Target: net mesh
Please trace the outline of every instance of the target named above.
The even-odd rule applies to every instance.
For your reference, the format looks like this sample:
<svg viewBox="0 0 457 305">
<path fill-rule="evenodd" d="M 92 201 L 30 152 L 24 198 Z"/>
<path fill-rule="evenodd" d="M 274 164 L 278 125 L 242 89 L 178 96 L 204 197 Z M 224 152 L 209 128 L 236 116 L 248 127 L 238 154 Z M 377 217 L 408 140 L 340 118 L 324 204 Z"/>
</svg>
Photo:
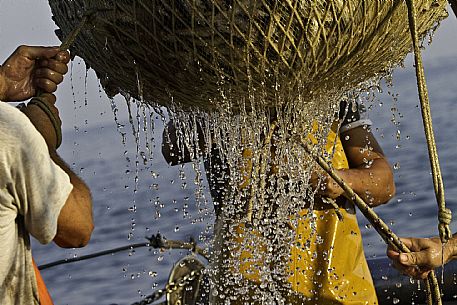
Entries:
<svg viewBox="0 0 457 305">
<path fill-rule="evenodd" d="M 231 304 L 226 300 L 233 297 L 240 303 L 256 304 L 252 299 L 264 303 L 289 304 L 290 290 L 290 246 L 293 242 L 294 233 L 287 224 L 294 223 L 297 212 L 314 206 L 315 191 L 310 180 L 317 166 L 295 137 L 313 134 L 317 142 L 314 148 L 316 155 L 330 155 L 325 148 L 341 100 L 371 101 L 379 79 L 402 61 L 411 48 L 411 42 L 406 4 L 400 0 L 173 0 L 49 0 L 61 37 L 66 37 L 80 22 L 85 13 L 95 11 L 94 17 L 77 38 L 72 51 L 95 70 L 108 95 L 122 94 L 127 97 L 134 97 L 143 104 L 166 106 L 173 124 L 165 128 L 162 144 L 170 147 L 177 159 L 185 160 L 186 151 L 194 161 L 203 155 L 208 166 L 208 179 L 214 203 L 220 210 L 220 218 L 216 221 L 210 275 L 214 288 L 211 297 L 219 301 L 213 304 Z M 447 15 L 445 0 L 417 0 L 418 33 L 423 37 Z M 240 257 L 245 249 L 253 252 L 254 267 L 260 278 L 260 284 L 240 285 Z M 311 222 L 310 236 L 318 238 L 314 216 L 310 214 Z M 239 241 L 241 227 L 251 235 L 243 241 Z M 333 283 L 340 287 L 346 280 L 342 277 Z M 327 255 L 324 251 L 312 254 L 323 259 Z"/>
<path fill-rule="evenodd" d="M 124 93 L 151 103 L 167 105 L 171 98 L 182 106 L 202 109 L 206 111 L 218 108 L 220 104 L 221 90 L 231 99 L 230 106 L 233 110 L 240 107 L 238 100 L 246 95 L 247 90 L 263 90 L 266 97 L 256 102 L 260 108 L 274 105 L 278 90 L 288 91 L 286 96 L 299 88 L 305 102 L 329 92 L 345 91 L 364 81 L 383 73 L 402 60 L 412 47 L 408 27 L 406 6 L 403 1 L 385 0 L 315 0 L 311 1 L 233 0 L 131 0 L 66 1 L 49 0 L 57 24 L 64 38 L 76 26 L 86 12 L 95 12 L 92 26 L 86 28 L 76 41 L 74 48 L 75 54 L 82 57 L 97 73 L 108 94 Z M 445 0 L 418 0 L 417 5 L 418 31 L 422 36 L 440 20 L 447 16 Z"/>
</svg>

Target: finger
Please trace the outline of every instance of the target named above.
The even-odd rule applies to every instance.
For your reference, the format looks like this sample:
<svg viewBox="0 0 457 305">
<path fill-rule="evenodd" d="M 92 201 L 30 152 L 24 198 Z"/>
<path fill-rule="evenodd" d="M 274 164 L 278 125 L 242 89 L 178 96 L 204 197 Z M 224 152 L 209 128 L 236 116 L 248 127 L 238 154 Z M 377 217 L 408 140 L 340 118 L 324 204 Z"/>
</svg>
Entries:
<svg viewBox="0 0 457 305">
<path fill-rule="evenodd" d="M 41 78 L 48 79 L 57 84 L 60 84 L 63 80 L 63 75 L 53 70 L 46 68 L 40 68 L 36 70 L 35 71 L 35 78 Z"/>
<path fill-rule="evenodd" d="M 397 260 L 393 260 L 392 266 L 400 272 L 401 274 L 416 278 L 420 277 L 419 276 L 419 268 L 416 266 L 406 266 L 402 264 Z"/>
<path fill-rule="evenodd" d="M 25 45 L 18 47 L 19 48 L 15 51 L 19 54 L 32 60 L 35 60 L 39 58 L 51 58 L 57 55 L 59 51 L 59 47 L 52 47 L 30 46 L 23 46 Z"/>
<path fill-rule="evenodd" d="M 409 267 L 404 269 L 403 269 L 402 273 L 405 275 L 407 275 L 415 279 L 423 279 L 427 277 L 428 272 L 423 272 L 418 269 L 418 268 L 413 267 Z"/>
<path fill-rule="evenodd" d="M 421 278 L 421 274 L 418 269 L 417 267 L 413 267 L 405 266 L 397 262 L 398 263 L 393 263 L 392 266 L 402 274 L 416 279 L 420 279 Z"/>
<path fill-rule="evenodd" d="M 422 280 L 426 279 L 428 275 L 428 274 L 432 271 L 428 269 L 426 270 L 422 270 L 418 268 L 414 268 L 416 269 L 408 270 L 406 274 L 416 279 L 422 279 Z"/>
<path fill-rule="evenodd" d="M 405 266 L 396 269 L 400 270 L 403 275 L 407 275 L 416 278 L 418 277 L 418 269 L 415 267 L 406 267 Z"/>
<path fill-rule="evenodd" d="M 313 186 L 317 185 L 318 177 L 318 176 L 315 171 L 313 172 L 312 173 L 310 178 L 310 182 L 314 185 Z"/>
<path fill-rule="evenodd" d="M 422 271 L 418 272 L 418 276 L 417 274 L 416 278 L 421 278 L 419 279 L 425 280 L 428 276 L 431 271 L 432 270 L 427 270 L 429 271 Z"/>
<path fill-rule="evenodd" d="M 38 66 L 42 68 L 48 68 L 57 72 L 63 75 L 67 73 L 68 72 L 68 68 L 67 64 L 59 61 L 55 59 L 43 59 L 38 62 Z"/>
<path fill-rule="evenodd" d="M 392 266 L 400 272 L 401 274 L 406 275 L 412 277 L 416 279 L 423 279 L 427 277 L 428 273 L 430 273 L 431 269 L 429 268 L 420 268 L 417 266 L 408 266 L 404 265 L 397 260 L 399 259 L 393 259 L 392 262 Z"/>
<path fill-rule="evenodd" d="M 421 252 L 401 253 L 399 257 L 399 262 L 407 266 L 424 266 L 429 264 L 428 259 L 427 261 L 428 256 L 425 252 L 421 251 Z"/>
<path fill-rule="evenodd" d="M 392 262 L 392 267 L 393 267 L 398 270 L 402 272 L 403 273 L 404 273 L 403 271 L 410 267 L 403 265 L 396 259 L 393 259 Z"/>
<path fill-rule="evenodd" d="M 56 101 L 56 96 L 54 94 L 48 93 L 43 93 L 39 96 L 43 99 L 49 104 L 52 105 L 54 105 Z"/>
<path fill-rule="evenodd" d="M 35 81 L 35 85 L 42 89 L 44 92 L 48 93 L 52 93 L 56 91 L 57 89 L 57 84 L 46 78 L 36 78 Z"/>
<path fill-rule="evenodd" d="M 386 253 L 389 258 L 393 260 L 394 259 L 398 260 L 400 253 L 395 250 L 389 246 L 389 248 L 388 248 Z"/>
<path fill-rule="evenodd" d="M 321 173 L 314 172 L 311 178 L 311 182 L 313 186 L 313 187 L 318 188 L 318 192 L 323 191 L 325 191 L 328 179 L 327 175 L 325 175 Z"/>
<path fill-rule="evenodd" d="M 60 51 L 54 58 L 58 61 L 67 65 L 70 60 L 70 55 L 68 51 Z"/>
<path fill-rule="evenodd" d="M 401 241 L 408 249 L 413 250 L 412 247 L 413 249 L 413 238 L 400 238 Z"/>
</svg>

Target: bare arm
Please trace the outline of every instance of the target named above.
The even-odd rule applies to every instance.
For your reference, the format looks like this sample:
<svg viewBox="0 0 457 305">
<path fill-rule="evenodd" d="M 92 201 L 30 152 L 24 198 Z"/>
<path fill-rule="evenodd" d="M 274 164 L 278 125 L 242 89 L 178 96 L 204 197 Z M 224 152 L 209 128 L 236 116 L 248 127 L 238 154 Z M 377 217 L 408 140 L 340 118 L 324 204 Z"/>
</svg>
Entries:
<svg viewBox="0 0 457 305">
<path fill-rule="evenodd" d="M 94 227 L 92 213 L 92 201 L 89 189 L 81 179 L 74 173 L 70 169 L 57 153 L 55 148 L 56 144 L 56 135 L 54 129 L 47 116 L 40 108 L 35 105 L 30 105 L 22 111 L 27 115 L 34 126 L 41 134 L 45 140 L 48 146 L 50 156 L 54 162 L 64 170 L 69 176 L 73 188 L 60 213 L 58 219 L 57 233 L 54 241 L 61 247 L 80 247 L 85 246 L 88 242 Z M 58 118 L 58 110 L 54 107 L 55 97 L 49 94 L 43 94 L 42 96 Z"/>
<path fill-rule="evenodd" d="M 71 171 L 55 150 L 50 152 L 52 160 L 64 170 L 69 175 L 71 184 L 73 185 L 73 189 L 66 201 L 59 215 L 58 220 L 57 233 L 54 239 L 54 242 L 61 247 L 69 248 L 76 247 L 84 247 L 89 241 L 94 227 L 93 223 L 92 206 L 92 201 L 89 189 L 83 181 L 75 174 Z"/>
<path fill-rule="evenodd" d="M 388 202 L 395 194 L 395 187 L 392 169 L 379 144 L 371 132 L 366 128 L 361 126 L 350 130 L 342 135 L 342 142 L 349 164 L 349 169 L 344 169 L 339 171 L 340 176 L 347 182 L 362 199 L 372 206 L 376 206 Z"/>
<path fill-rule="evenodd" d="M 5 78 L 4 76 L 0 74 L 0 101 L 5 101 L 7 97 L 6 96 L 6 91 L 7 87 Z"/>
<path fill-rule="evenodd" d="M 7 101 L 17 101 L 29 98 L 36 94 L 38 88 L 45 92 L 41 97 L 48 107 L 60 126 L 60 120 L 57 108 L 54 106 L 55 96 L 49 93 L 56 91 L 57 86 L 63 79 L 63 75 L 68 71 L 67 64 L 69 60 L 69 53 L 60 51 L 55 47 L 33 47 L 21 46 L 6 60 L 4 65 L 0 67 L 0 99 Z M 48 146 L 50 157 L 58 165 L 69 175 L 73 188 L 58 217 L 57 232 L 54 240 L 60 247 L 80 247 L 86 245 L 93 229 L 92 210 L 92 202 L 89 190 L 82 180 L 75 175 L 56 153 L 57 138 L 55 129 L 48 116 L 38 105 L 29 105 L 23 110 L 37 130 L 41 133 Z"/>
<path fill-rule="evenodd" d="M 342 135 L 342 142 L 345 153 L 349 163 L 349 169 L 341 169 L 337 170 L 337 174 L 366 202 L 373 207 L 385 203 L 395 195 L 395 187 L 391 168 L 378 143 L 370 131 L 361 126 L 349 130 Z M 324 175 L 325 179 L 313 177 L 313 184 L 316 185 L 319 183 L 320 187 L 318 191 L 319 195 L 335 199 L 345 194 L 343 189 L 332 179 L 328 175 Z"/>
<path fill-rule="evenodd" d="M 54 240 L 59 247 L 80 247 L 85 246 L 88 242 L 94 227 L 92 213 L 92 202 L 90 192 L 88 188 L 82 180 L 74 173 L 70 169 L 57 153 L 55 148 L 56 138 L 54 129 L 47 116 L 41 109 L 34 105 L 29 105 L 23 111 L 29 118 L 34 126 L 41 134 L 45 140 L 48 146 L 50 156 L 54 162 L 64 170 L 69 176 L 73 188 L 60 213 L 58 218 L 57 233 Z M 43 95 L 58 115 L 57 110 L 49 100 L 55 100 L 52 95 Z"/>
</svg>

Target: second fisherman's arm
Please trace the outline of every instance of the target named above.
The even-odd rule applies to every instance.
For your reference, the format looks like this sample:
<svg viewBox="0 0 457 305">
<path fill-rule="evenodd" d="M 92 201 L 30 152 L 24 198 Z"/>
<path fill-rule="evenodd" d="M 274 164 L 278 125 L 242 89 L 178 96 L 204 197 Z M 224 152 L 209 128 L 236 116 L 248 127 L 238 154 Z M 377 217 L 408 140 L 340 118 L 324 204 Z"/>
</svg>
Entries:
<svg viewBox="0 0 457 305">
<path fill-rule="evenodd" d="M 349 164 L 349 169 L 338 170 L 339 174 L 344 181 L 349 184 L 354 191 L 372 207 L 387 203 L 395 194 L 395 187 L 393 174 L 391 166 L 376 139 L 369 129 L 369 126 L 359 126 L 341 134 L 342 142 Z"/>
</svg>

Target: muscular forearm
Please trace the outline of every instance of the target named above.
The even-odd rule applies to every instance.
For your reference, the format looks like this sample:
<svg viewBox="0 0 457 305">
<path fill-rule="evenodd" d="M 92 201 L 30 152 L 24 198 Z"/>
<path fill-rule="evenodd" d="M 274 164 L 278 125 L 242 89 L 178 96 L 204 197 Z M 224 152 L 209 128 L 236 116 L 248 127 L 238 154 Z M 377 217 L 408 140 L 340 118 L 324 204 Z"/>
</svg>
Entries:
<svg viewBox="0 0 457 305">
<path fill-rule="evenodd" d="M 344 181 L 366 202 L 373 207 L 388 202 L 395 194 L 395 187 L 392 172 L 389 165 L 385 159 L 374 159 L 371 165 L 367 168 L 364 166 L 355 168 L 339 170 L 339 174 Z"/>
<path fill-rule="evenodd" d="M 395 188 L 392 170 L 389 163 L 382 150 L 375 138 L 368 128 L 359 126 L 348 131 L 343 134 L 342 141 L 343 147 L 349 163 L 349 170 L 342 170 L 340 174 L 345 182 L 347 182 L 362 199 L 372 206 L 376 206 L 388 202 L 395 194 Z"/>
<path fill-rule="evenodd" d="M 70 181 L 74 187 L 81 190 L 85 193 L 90 194 L 89 190 L 85 183 L 76 175 L 62 159 L 57 153 L 55 150 L 50 150 L 50 155 L 52 160 L 68 174 L 70 178 Z"/>
<path fill-rule="evenodd" d="M 54 240 L 60 247 L 80 247 L 87 244 L 93 231 L 92 202 L 90 192 L 85 183 L 75 174 L 71 170 L 67 165 L 53 149 L 50 153 L 52 160 L 64 170 L 70 176 L 70 181 L 73 185 L 73 189 L 59 215 L 58 222 L 58 231 Z"/>
<path fill-rule="evenodd" d="M 85 184 L 67 165 L 60 157 L 57 153 L 55 148 L 57 143 L 56 131 L 47 114 L 41 108 L 36 105 L 28 105 L 23 111 L 28 117 L 37 130 L 42 136 L 47 144 L 50 156 L 55 163 L 67 173 L 74 188 L 69 195 L 59 215 L 57 234 L 54 240 L 60 247 L 80 247 L 86 245 L 90 238 L 93 229 L 92 210 L 92 203 L 89 189 Z M 54 109 L 54 116 L 58 119 L 58 110 L 54 107 L 55 97 L 52 95 L 41 95 L 47 102 L 50 109 Z"/>
</svg>

